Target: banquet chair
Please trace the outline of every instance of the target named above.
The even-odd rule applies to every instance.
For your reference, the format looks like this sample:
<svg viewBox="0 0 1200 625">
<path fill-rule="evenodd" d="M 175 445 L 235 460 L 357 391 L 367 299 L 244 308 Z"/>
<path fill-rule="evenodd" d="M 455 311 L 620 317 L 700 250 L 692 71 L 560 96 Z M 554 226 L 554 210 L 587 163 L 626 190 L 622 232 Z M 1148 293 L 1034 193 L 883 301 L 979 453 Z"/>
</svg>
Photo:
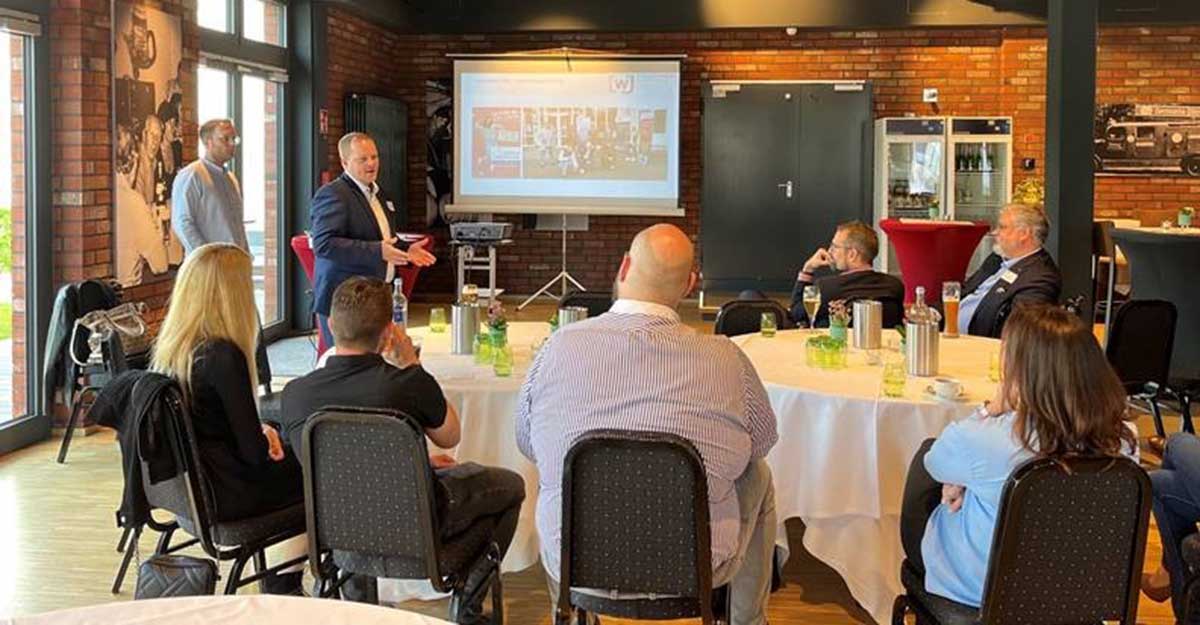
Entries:
<svg viewBox="0 0 1200 625">
<path fill-rule="evenodd" d="M 730 622 L 729 585 L 713 590 L 707 480 L 702 458 L 690 442 L 673 434 L 614 430 L 597 430 L 586 434 L 573 444 L 564 460 L 562 488 L 562 516 L 560 589 L 554 624 L 567 625 L 575 612 L 578 624 L 588 622 L 588 614 L 601 614 L 633 619 L 658 620 L 700 617 L 705 625 Z M 616 598 L 610 593 L 636 593 L 636 598 Z M 586 592 L 582 588 L 603 590 L 606 594 Z"/>
<path fill-rule="evenodd" d="M 587 308 L 589 318 L 596 317 L 610 310 L 613 302 L 613 296 L 611 292 L 591 291 L 570 291 L 559 303 L 559 308 L 574 306 Z"/>
<path fill-rule="evenodd" d="M 714 327 L 714 334 L 729 336 L 734 336 L 760 332 L 762 313 L 773 313 L 775 317 L 777 330 L 790 329 L 795 327 L 787 310 L 774 300 L 733 300 L 723 304 L 717 315 Z"/>
<path fill-rule="evenodd" d="M 406 579 L 428 579 L 437 591 L 452 593 L 449 620 L 456 621 L 463 606 L 472 604 L 480 595 L 467 596 L 464 587 L 470 571 L 481 561 L 486 562 L 487 578 L 475 592 L 492 594 L 492 623 L 503 624 L 503 602 L 499 548 L 492 538 L 496 526 L 493 518 L 481 518 L 450 539 L 443 539 L 433 491 L 435 485 L 423 429 L 410 417 L 401 411 L 385 411 L 331 406 L 313 414 L 304 428 L 301 459 L 304 470 L 304 489 L 308 536 L 308 558 L 315 580 L 315 597 L 332 597 L 353 575 Z"/>
<path fill-rule="evenodd" d="M 215 518 L 212 488 L 201 460 L 189 409 L 178 384 L 172 384 L 167 400 L 171 408 L 158 436 L 169 446 L 177 472 L 175 476 L 153 484 L 150 479 L 151 471 L 146 460 L 142 460 L 143 485 L 148 503 L 153 507 L 173 512 L 179 528 L 196 538 L 205 553 L 217 561 L 232 560 L 223 594 L 233 595 L 240 588 L 303 562 L 303 556 L 268 567 L 266 563 L 265 549 L 304 533 L 304 505 L 299 503 L 258 516 L 232 521 L 222 521 Z M 252 557 L 255 563 L 255 574 L 243 577 L 243 569 Z M 170 541 L 170 533 L 165 533 L 165 540 Z"/>
<path fill-rule="evenodd" d="M 1115 622 L 1134 625 L 1150 514 L 1151 486 L 1147 474 L 1132 459 L 1095 457 L 1035 458 L 1020 465 L 1008 479 L 1002 493 L 980 609 L 926 592 L 922 577 L 906 559 L 901 566 L 901 580 L 906 593 L 895 600 L 892 625 L 902 625 L 906 611 L 916 613 L 918 623 L 936 625 L 1023 623 L 1027 625 Z"/>
<path fill-rule="evenodd" d="M 1167 388 L 1177 317 L 1176 307 L 1170 302 L 1159 300 L 1130 300 L 1116 310 L 1105 351 L 1108 360 L 1118 375 L 1131 399 L 1145 401 L 1149 404 L 1158 438 L 1166 438 L 1159 401 Z"/>
<path fill-rule="evenodd" d="M 1181 622 L 1186 625 L 1194 625 L 1200 622 L 1200 533 L 1193 533 L 1184 537 L 1181 542 L 1181 550 L 1182 558 L 1187 568 L 1187 575 L 1184 584 L 1184 611 Z"/>
</svg>

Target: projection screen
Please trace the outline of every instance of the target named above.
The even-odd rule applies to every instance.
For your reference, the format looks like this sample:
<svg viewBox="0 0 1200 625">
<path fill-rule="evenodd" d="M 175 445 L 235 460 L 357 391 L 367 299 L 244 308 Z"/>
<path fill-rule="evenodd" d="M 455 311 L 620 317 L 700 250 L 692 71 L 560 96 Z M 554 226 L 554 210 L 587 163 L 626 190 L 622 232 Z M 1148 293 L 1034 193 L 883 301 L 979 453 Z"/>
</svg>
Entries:
<svg viewBox="0 0 1200 625">
<path fill-rule="evenodd" d="M 462 212 L 683 216 L 679 204 L 679 142 L 680 60 L 596 59 L 557 56 L 541 57 L 455 59 L 454 199 L 447 211 Z"/>
</svg>

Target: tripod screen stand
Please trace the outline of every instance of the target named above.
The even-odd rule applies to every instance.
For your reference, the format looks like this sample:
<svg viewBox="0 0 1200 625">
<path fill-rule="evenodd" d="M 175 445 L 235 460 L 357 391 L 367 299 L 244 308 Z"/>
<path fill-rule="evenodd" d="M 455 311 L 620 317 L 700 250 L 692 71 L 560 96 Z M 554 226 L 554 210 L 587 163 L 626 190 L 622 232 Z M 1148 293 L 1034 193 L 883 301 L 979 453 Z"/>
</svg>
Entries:
<svg viewBox="0 0 1200 625">
<path fill-rule="evenodd" d="M 561 219 L 561 268 L 560 272 L 520 304 L 516 309 L 521 310 L 539 297 L 544 295 L 556 301 L 560 300 L 567 294 L 568 283 L 572 284 L 580 290 L 584 291 L 588 290 L 574 278 L 567 270 L 567 214 L 562 214 Z M 549 290 L 561 281 L 560 294 L 556 296 Z"/>
</svg>

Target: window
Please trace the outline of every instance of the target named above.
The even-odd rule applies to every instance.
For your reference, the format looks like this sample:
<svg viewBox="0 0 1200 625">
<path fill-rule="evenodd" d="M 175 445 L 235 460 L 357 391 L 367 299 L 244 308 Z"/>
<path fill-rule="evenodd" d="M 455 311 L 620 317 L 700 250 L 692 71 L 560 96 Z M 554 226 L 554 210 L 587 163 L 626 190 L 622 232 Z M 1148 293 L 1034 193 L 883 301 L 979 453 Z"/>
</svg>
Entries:
<svg viewBox="0 0 1200 625">
<path fill-rule="evenodd" d="M 25 381 L 29 366 L 21 358 L 27 351 L 25 307 L 25 233 L 27 197 L 26 175 L 29 152 L 26 137 L 30 109 L 27 88 L 27 59 L 30 52 L 31 37 L 0 31 L 0 147 L 0 222 L 0 424 L 30 412 Z"/>
<path fill-rule="evenodd" d="M 201 27 L 201 65 L 198 78 L 199 93 L 198 124 L 216 118 L 232 118 L 241 139 L 233 160 L 228 166 L 238 179 L 242 190 L 246 235 L 254 262 L 254 283 L 256 300 L 264 326 L 287 319 L 283 307 L 286 286 L 282 271 L 284 255 L 280 245 L 285 229 L 280 208 L 284 206 L 284 160 L 286 141 L 282 131 L 284 94 L 286 87 L 286 4 L 279 0 L 206 0 L 196 16 Z"/>
</svg>

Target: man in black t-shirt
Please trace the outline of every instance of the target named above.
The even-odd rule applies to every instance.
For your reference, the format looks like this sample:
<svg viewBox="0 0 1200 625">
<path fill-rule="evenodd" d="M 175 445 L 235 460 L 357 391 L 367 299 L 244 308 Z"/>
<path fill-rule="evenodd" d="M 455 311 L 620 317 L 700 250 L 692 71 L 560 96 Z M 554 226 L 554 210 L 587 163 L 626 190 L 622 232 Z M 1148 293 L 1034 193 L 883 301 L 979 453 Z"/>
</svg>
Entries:
<svg viewBox="0 0 1200 625">
<path fill-rule="evenodd" d="M 332 297 L 329 324 L 335 347 L 325 366 L 290 382 L 282 392 L 281 421 L 284 436 L 295 451 L 299 451 L 305 424 L 312 414 L 330 405 L 402 410 L 420 423 L 431 442 L 442 449 L 452 448 L 460 442 L 459 416 L 452 405 L 448 404 L 437 381 L 422 368 L 412 343 L 402 328 L 391 322 L 391 291 L 386 283 L 375 278 L 351 277 L 338 286 Z M 442 539 L 447 542 L 483 523 L 494 525 L 492 537 L 503 557 L 512 541 L 524 495 L 524 481 L 516 472 L 469 463 L 458 464 L 448 455 L 437 453 L 429 457 L 435 473 L 435 496 Z M 356 576 L 342 588 L 346 597 L 374 602 L 373 579 Z M 482 620 L 482 592 L 478 601 L 461 609 L 458 623 L 475 623 Z M 483 570 L 472 570 L 465 587 L 467 596 L 484 580 Z"/>
</svg>

